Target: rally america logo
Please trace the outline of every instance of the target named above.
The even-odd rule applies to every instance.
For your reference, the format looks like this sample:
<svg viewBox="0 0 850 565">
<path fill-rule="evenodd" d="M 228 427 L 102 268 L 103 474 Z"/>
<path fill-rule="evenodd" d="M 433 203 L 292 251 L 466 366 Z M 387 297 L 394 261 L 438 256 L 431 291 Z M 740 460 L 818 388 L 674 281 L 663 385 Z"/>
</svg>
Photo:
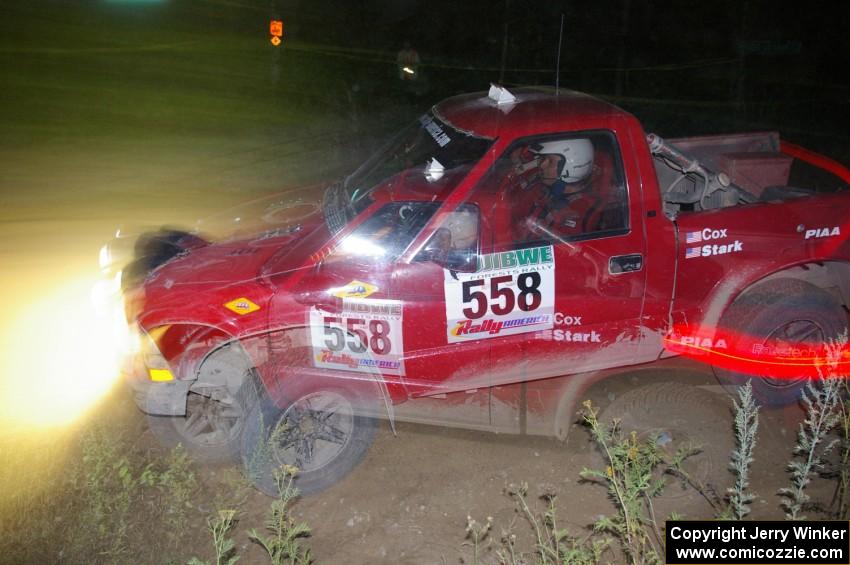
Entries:
<svg viewBox="0 0 850 565">
<path fill-rule="evenodd" d="M 494 335 L 498 334 L 504 329 L 518 328 L 550 323 L 553 318 L 548 315 L 532 316 L 512 320 L 498 321 L 491 319 L 485 319 L 482 323 L 475 324 L 470 320 L 466 319 L 458 322 L 456 326 L 450 330 L 452 335 L 456 336 L 469 335 L 481 333 L 488 333 Z"/>
</svg>

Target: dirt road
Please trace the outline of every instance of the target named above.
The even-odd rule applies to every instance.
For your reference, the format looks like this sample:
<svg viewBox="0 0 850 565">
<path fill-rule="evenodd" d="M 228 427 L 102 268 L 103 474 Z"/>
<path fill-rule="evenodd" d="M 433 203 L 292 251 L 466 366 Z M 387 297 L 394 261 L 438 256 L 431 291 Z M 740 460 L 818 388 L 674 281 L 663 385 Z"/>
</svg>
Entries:
<svg viewBox="0 0 850 565">
<path fill-rule="evenodd" d="M 472 552 L 463 544 L 468 515 L 482 523 L 488 516 L 494 519 L 486 563 L 493 559 L 504 531 L 517 534 L 520 548 L 529 552 L 533 547 L 533 531 L 508 493 L 514 484 L 529 483 L 529 504 L 542 514 L 546 507 L 540 496 L 555 494 L 559 523 L 577 537 L 589 534 L 588 526 L 601 516 L 615 512 L 603 486 L 581 480 L 580 473 L 584 467 L 599 468 L 603 461 L 586 428 L 575 425 L 565 443 L 554 439 L 506 435 L 401 423 L 396 435 L 384 424 L 363 463 L 343 481 L 323 492 L 299 499 L 293 514 L 310 525 L 314 533 L 308 541 L 319 563 L 408 563 L 412 564 L 455 563 Z M 785 465 L 789 460 L 800 412 L 796 407 L 783 410 L 762 411 L 761 428 L 751 484 L 759 497 L 753 506 L 753 518 L 783 519 L 776 491 L 789 483 Z M 660 517 L 674 510 L 691 519 L 710 519 L 715 515 L 710 505 L 692 489 L 683 489 L 672 476 L 664 495 L 655 504 Z M 732 436 L 731 402 L 722 392 L 715 390 L 713 437 L 694 434 L 713 443 L 730 444 Z M 270 499 L 251 491 L 240 518 L 243 524 L 257 524 L 267 511 Z M 642 384 L 626 380 L 593 391 L 596 405 L 608 403 Z M 721 495 L 734 479 L 723 460 L 712 475 L 704 478 L 708 488 Z M 240 551 L 248 562 L 260 561 L 263 556 L 259 548 L 241 536 Z M 812 487 L 813 498 L 829 502 L 831 484 L 816 481 Z M 204 479 L 222 488 L 222 476 L 232 476 L 233 469 L 208 470 Z M 695 455 L 697 467 L 704 462 L 703 455 Z M 661 412 L 671 407 L 658 405 Z M 708 424 L 695 421 L 694 427 Z"/>
</svg>

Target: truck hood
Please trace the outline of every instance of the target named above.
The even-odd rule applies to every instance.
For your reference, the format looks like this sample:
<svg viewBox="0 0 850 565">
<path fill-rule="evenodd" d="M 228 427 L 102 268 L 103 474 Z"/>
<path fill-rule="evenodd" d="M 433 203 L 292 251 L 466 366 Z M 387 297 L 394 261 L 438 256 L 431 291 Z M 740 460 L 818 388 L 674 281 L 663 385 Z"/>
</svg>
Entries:
<svg viewBox="0 0 850 565">
<path fill-rule="evenodd" d="M 208 291 L 214 288 L 222 288 L 249 282 L 258 282 L 263 275 L 267 264 L 274 264 L 274 275 L 285 275 L 300 267 L 330 237 L 323 222 L 313 222 L 305 228 L 300 225 L 282 230 L 273 230 L 252 238 L 212 244 L 185 252 L 160 267 L 149 276 L 145 286 L 147 294 L 160 288 L 171 290 L 191 286 L 193 291 Z"/>
<path fill-rule="evenodd" d="M 146 328 L 168 323 L 197 322 L 217 327 L 234 335 L 263 329 L 267 317 L 269 300 L 275 294 L 270 282 L 264 273 L 267 264 L 274 264 L 275 282 L 286 279 L 309 259 L 311 254 L 327 241 L 330 236 L 320 217 L 318 223 L 314 223 L 311 229 L 290 229 L 289 233 L 271 232 L 249 239 L 213 244 L 190 250 L 174 258 L 153 271 L 144 283 L 143 292 L 138 294 L 127 314 Z"/>
</svg>

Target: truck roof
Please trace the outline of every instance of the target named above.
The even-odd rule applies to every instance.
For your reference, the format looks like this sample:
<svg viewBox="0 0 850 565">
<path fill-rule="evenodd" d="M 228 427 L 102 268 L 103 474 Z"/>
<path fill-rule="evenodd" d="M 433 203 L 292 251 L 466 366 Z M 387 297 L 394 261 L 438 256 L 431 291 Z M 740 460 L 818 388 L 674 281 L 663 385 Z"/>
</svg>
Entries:
<svg viewBox="0 0 850 565">
<path fill-rule="evenodd" d="M 460 95 L 444 100 L 433 107 L 434 113 L 457 128 L 478 136 L 496 138 L 508 131 L 515 137 L 550 131 L 562 131 L 582 128 L 583 122 L 592 121 L 598 124 L 601 120 L 631 117 L 628 113 L 614 105 L 590 95 L 562 88 L 556 93 L 555 89 L 542 87 L 526 88 L 509 91 L 517 98 L 514 102 L 499 105 L 484 92 Z"/>
</svg>

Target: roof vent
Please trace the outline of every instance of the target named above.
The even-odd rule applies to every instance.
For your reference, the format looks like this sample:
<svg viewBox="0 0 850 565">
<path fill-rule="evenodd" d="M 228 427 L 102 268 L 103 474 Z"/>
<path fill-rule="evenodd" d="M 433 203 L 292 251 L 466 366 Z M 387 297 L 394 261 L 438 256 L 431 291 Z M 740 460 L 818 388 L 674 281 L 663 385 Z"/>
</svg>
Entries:
<svg viewBox="0 0 850 565">
<path fill-rule="evenodd" d="M 488 95 L 489 98 L 495 101 L 497 105 L 512 104 L 516 102 L 516 97 L 505 88 L 501 86 L 492 83 Z"/>
</svg>

